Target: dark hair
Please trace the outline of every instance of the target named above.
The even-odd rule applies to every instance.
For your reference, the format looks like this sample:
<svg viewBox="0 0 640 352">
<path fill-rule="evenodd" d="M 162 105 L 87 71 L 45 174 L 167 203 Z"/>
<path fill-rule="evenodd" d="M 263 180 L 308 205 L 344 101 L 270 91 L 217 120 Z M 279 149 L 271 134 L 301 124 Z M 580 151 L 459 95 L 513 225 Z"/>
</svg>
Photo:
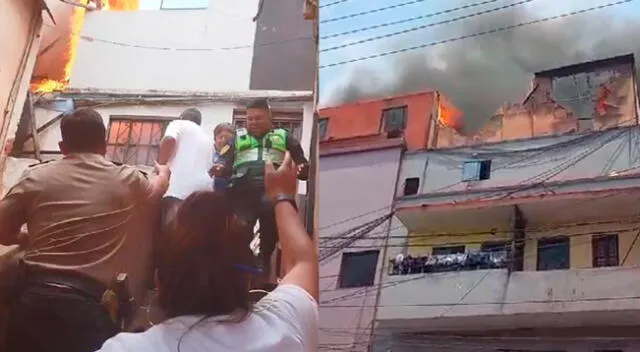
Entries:
<svg viewBox="0 0 640 352">
<path fill-rule="evenodd" d="M 247 109 L 259 109 L 270 110 L 270 105 L 267 99 L 261 98 L 260 99 L 256 99 L 251 101 L 247 104 Z"/>
<path fill-rule="evenodd" d="M 239 270 L 237 266 L 246 267 L 251 266 L 253 256 L 249 246 L 252 234 L 246 227 L 237 226 L 225 196 L 210 191 L 193 193 L 182 203 L 171 225 L 171 229 L 161 243 L 158 267 L 159 291 L 159 304 L 167 318 L 185 315 L 200 315 L 208 317 L 230 314 L 238 314 L 237 318 L 245 318 L 251 307 L 249 292 L 250 275 L 247 271 Z"/>
<path fill-rule="evenodd" d="M 183 111 L 180 116 L 180 119 L 184 120 L 188 120 L 193 122 L 197 124 L 197 125 L 201 125 L 202 121 L 202 115 L 200 111 L 198 109 L 194 108 L 190 108 Z"/>
<path fill-rule="evenodd" d="M 215 127 L 213 132 L 214 134 L 214 136 L 216 136 L 223 131 L 225 131 L 225 130 L 233 133 L 235 129 L 232 124 L 228 123 L 220 123 Z"/>
<path fill-rule="evenodd" d="M 81 108 L 68 113 L 63 116 L 60 123 L 60 127 L 62 138 L 62 142 L 69 152 L 95 152 L 104 148 L 106 141 L 106 129 L 101 115 L 95 110 L 88 108 Z"/>
</svg>

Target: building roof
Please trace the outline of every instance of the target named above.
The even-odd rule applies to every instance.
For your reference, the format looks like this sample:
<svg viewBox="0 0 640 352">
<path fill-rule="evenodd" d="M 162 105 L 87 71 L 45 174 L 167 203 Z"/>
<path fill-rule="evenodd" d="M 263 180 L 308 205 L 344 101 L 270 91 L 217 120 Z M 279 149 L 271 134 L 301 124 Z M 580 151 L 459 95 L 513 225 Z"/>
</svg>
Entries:
<svg viewBox="0 0 640 352">
<path fill-rule="evenodd" d="M 577 74 L 582 72 L 594 70 L 598 68 L 609 67 L 615 65 L 627 64 L 634 66 L 635 61 L 633 54 L 625 54 L 627 55 L 622 55 L 603 59 L 574 64 L 548 70 L 542 71 L 535 73 L 535 77 L 549 77 L 553 76 L 558 77 L 569 76 Z"/>
<path fill-rule="evenodd" d="M 266 98 L 272 101 L 291 102 L 297 101 L 302 102 L 313 101 L 313 91 L 282 91 L 254 90 L 238 92 L 181 91 L 157 90 L 147 90 L 141 91 L 121 89 L 73 88 L 68 88 L 62 92 L 44 93 L 39 100 L 73 99 L 79 102 L 98 103 L 154 103 L 159 104 L 166 103 L 209 102 L 244 102 L 258 98 Z"/>
<path fill-rule="evenodd" d="M 434 90 L 424 90 L 422 91 L 418 91 L 405 94 L 392 96 L 390 95 L 381 97 L 364 99 L 352 102 L 350 102 L 338 105 L 330 106 L 324 106 L 319 109 L 320 111 L 330 109 L 340 108 L 346 106 L 358 105 L 365 104 L 382 101 L 400 99 L 413 96 L 432 94 L 438 91 Z"/>
<path fill-rule="evenodd" d="M 390 137 L 385 133 L 378 133 L 380 134 L 375 134 L 332 140 L 326 140 L 319 143 L 321 157 L 342 154 L 347 154 L 394 148 L 404 148 L 404 137 Z"/>
</svg>

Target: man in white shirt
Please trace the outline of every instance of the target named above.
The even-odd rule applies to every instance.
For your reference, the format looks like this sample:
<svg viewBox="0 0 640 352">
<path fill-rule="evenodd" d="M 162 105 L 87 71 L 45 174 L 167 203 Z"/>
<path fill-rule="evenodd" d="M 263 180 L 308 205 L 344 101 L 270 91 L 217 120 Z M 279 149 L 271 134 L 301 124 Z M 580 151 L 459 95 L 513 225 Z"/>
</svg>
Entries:
<svg viewBox="0 0 640 352">
<path fill-rule="evenodd" d="M 198 109 L 191 108 L 182 112 L 179 119 L 171 122 L 167 127 L 159 149 L 158 163 L 162 165 L 168 164 L 172 173 L 168 189 L 163 198 L 161 208 L 161 232 L 172 219 L 181 202 L 192 193 L 205 190 L 212 190 L 212 182 L 208 172 L 212 165 L 213 155 L 213 143 L 209 136 L 201 127 L 202 115 Z"/>
</svg>

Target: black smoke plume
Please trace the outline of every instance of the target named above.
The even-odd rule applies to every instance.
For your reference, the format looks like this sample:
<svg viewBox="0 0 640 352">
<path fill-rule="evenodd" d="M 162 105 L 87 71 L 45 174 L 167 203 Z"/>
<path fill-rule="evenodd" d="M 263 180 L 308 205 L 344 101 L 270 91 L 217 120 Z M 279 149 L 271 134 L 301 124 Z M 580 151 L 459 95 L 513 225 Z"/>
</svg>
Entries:
<svg viewBox="0 0 640 352">
<path fill-rule="evenodd" d="M 464 112 L 466 129 L 471 130 L 478 129 L 504 102 L 516 102 L 523 98 L 529 89 L 533 73 L 562 66 L 625 54 L 635 53 L 636 62 L 640 62 L 640 42 L 633 37 L 640 32 L 640 22 L 637 18 L 620 16 L 620 11 L 605 9 L 566 18 L 505 31 L 391 56 L 376 63 L 375 70 L 369 60 L 354 64 L 346 82 L 330 92 L 325 105 L 332 106 L 363 99 L 397 95 L 422 90 L 432 89 L 442 91 Z M 521 7 L 491 15 L 483 15 L 471 20 L 417 32 L 402 39 L 388 41 L 376 50 L 381 52 L 492 29 L 545 17 Z M 575 2 L 575 8 L 585 8 L 597 5 L 591 1 Z M 392 79 L 383 79 L 378 72 L 382 67 Z M 639 5 L 633 2 L 625 5 L 617 6 L 618 10 Z"/>
</svg>

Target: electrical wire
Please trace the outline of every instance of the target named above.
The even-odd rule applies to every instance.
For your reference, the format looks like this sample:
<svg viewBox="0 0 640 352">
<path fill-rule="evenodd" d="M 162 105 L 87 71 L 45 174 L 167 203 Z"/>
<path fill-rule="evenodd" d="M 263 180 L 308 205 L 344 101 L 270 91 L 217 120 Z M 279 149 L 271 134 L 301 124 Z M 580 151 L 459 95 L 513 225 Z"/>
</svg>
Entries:
<svg viewBox="0 0 640 352">
<path fill-rule="evenodd" d="M 351 0 L 337 0 L 323 5 L 319 5 L 318 8 L 324 8 L 337 5 Z"/>
<path fill-rule="evenodd" d="M 181 51 L 196 52 L 219 51 L 229 51 L 245 49 L 250 49 L 273 46 L 277 45 L 281 45 L 304 40 L 313 40 L 312 36 L 306 36 L 283 40 L 261 43 L 246 44 L 222 47 L 204 48 L 181 48 L 160 46 L 156 46 L 139 44 L 129 43 L 90 36 L 81 34 L 80 32 L 71 31 L 71 35 L 75 36 L 84 41 L 91 42 L 98 42 L 123 47 L 152 50 L 165 51 Z M 55 26 L 44 24 L 44 25 L 55 28 Z"/>
<path fill-rule="evenodd" d="M 462 10 L 497 2 L 502 0 L 487 0 L 479 2 L 471 3 L 466 5 L 448 9 L 429 13 L 422 15 L 399 20 L 390 22 L 386 22 L 356 29 L 350 30 L 343 32 L 326 35 L 319 38 L 322 40 L 324 40 L 342 36 L 354 34 L 371 30 L 410 22 L 422 19 L 425 19 Z"/>
<path fill-rule="evenodd" d="M 480 37 L 496 33 L 551 21 L 570 17 L 607 8 L 632 2 L 636 0 L 620 0 L 618 1 L 604 4 L 588 8 L 572 11 L 557 15 L 500 27 L 492 29 L 436 41 L 390 51 L 377 53 L 366 56 L 358 57 L 346 60 L 319 66 L 319 70 L 337 66 L 389 56 L 425 48 L 464 40 L 472 38 Z"/>
<path fill-rule="evenodd" d="M 370 42 L 393 37 L 400 35 L 407 34 L 416 31 L 441 25 L 454 23 L 459 21 L 466 20 L 491 13 L 503 11 L 535 1 L 536 0 L 521 0 L 513 3 L 477 12 L 433 23 L 422 25 L 399 31 L 368 38 L 331 47 L 320 50 L 321 53 L 345 48 Z"/>
<path fill-rule="evenodd" d="M 320 300 L 320 306 L 324 306 L 336 308 L 349 308 L 349 306 L 342 305 L 338 306 L 334 305 L 326 306 L 329 304 L 345 301 L 345 300 L 357 298 L 367 291 L 375 289 L 382 289 L 392 287 L 427 278 L 432 273 L 427 273 L 423 274 L 412 274 L 417 276 L 399 280 L 380 283 L 358 289 L 354 291 L 341 296 L 335 297 L 324 301 Z M 574 233 L 557 237 L 571 238 L 589 235 L 593 235 L 595 231 L 590 231 L 588 232 Z M 591 243 L 591 236 L 588 240 L 583 242 L 570 244 L 570 248 L 580 247 Z M 633 227 L 617 229 L 618 232 L 638 231 L 640 228 L 636 226 Z M 552 248 L 558 246 L 558 244 L 540 245 L 540 249 Z M 522 256 L 522 260 L 532 257 L 535 253 L 537 256 L 537 252 L 532 254 Z M 528 241 L 539 240 L 536 238 L 526 238 L 521 240 L 525 242 Z M 388 266 L 383 264 L 380 268 L 380 271 L 388 270 Z M 345 290 L 341 288 L 337 288 L 337 289 L 326 292 Z M 433 304 L 437 306 L 438 304 Z M 443 304 L 438 305 L 442 306 Z"/>
<path fill-rule="evenodd" d="M 478 147 L 474 147 L 474 151 L 465 152 L 448 150 L 439 150 L 429 151 L 429 155 L 451 154 L 458 155 L 465 160 L 469 158 L 471 154 L 478 153 L 478 157 L 495 159 L 497 155 L 516 155 L 525 154 L 522 158 L 493 168 L 493 171 L 508 168 L 513 165 L 526 161 L 528 166 L 531 162 L 531 159 L 539 159 L 544 154 L 553 152 L 557 153 L 562 149 L 571 149 L 566 151 L 566 154 L 573 154 L 572 150 L 593 142 L 602 136 L 596 133 L 590 133 L 567 140 L 540 147 L 532 148 L 521 150 L 508 150 L 508 151 Z M 322 230 L 342 224 L 382 211 L 387 211 L 391 209 L 390 205 L 360 213 L 322 226 L 318 229 Z M 452 184 L 435 189 L 429 190 L 429 193 L 438 192 L 456 185 L 464 183 L 463 181 L 459 181 Z M 332 237 L 340 236 L 339 232 L 331 234 L 323 234 L 322 237 Z M 483 149 L 485 152 L 475 153 L 476 149 Z M 604 134 L 611 133 L 611 130 L 606 130 Z"/>
<path fill-rule="evenodd" d="M 372 9 L 360 12 L 327 19 L 319 21 L 320 24 L 339 21 L 352 18 L 370 14 L 389 10 L 399 8 L 410 5 L 421 3 L 428 0 L 412 0 L 405 2 L 401 3 L 382 7 Z"/>
</svg>

